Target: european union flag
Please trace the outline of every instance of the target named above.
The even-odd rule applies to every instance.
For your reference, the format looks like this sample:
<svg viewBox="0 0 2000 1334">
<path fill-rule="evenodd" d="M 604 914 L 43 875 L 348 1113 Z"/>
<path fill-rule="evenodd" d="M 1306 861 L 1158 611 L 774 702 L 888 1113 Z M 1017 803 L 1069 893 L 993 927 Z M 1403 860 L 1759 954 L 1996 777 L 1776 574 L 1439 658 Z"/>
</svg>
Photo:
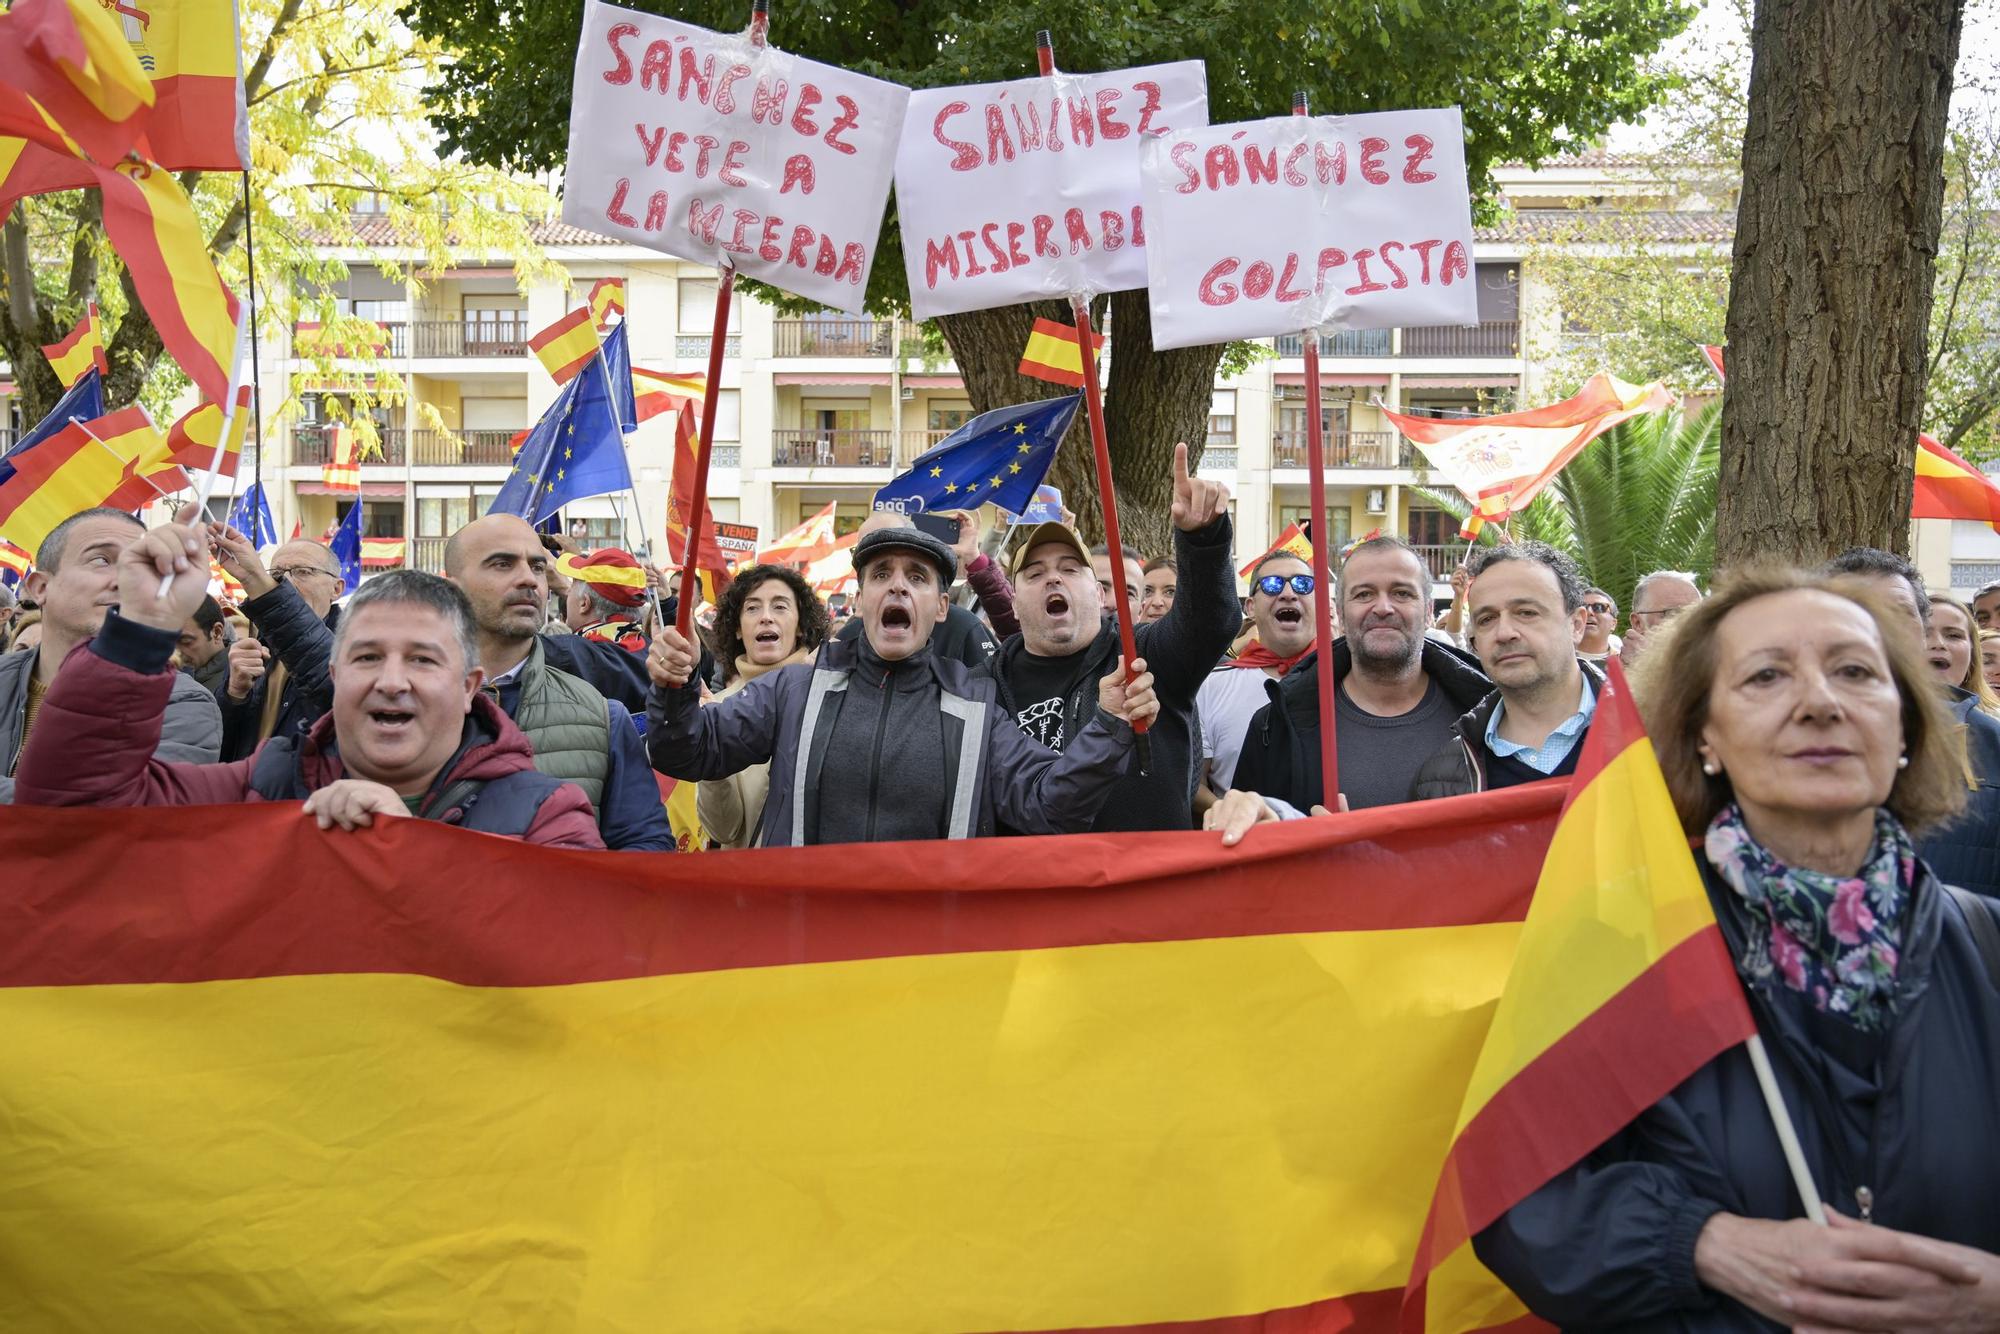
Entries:
<svg viewBox="0 0 2000 1334">
<path fill-rule="evenodd" d="M 910 470 L 878 490 L 873 507 L 912 514 L 932 510 L 970 508 L 989 503 L 1016 514 L 1028 509 L 1082 400 L 1079 394 L 995 409 L 977 416 L 915 461 Z"/>
<path fill-rule="evenodd" d="M 538 526 L 574 500 L 631 489 L 632 484 L 622 435 L 606 376 L 588 368 L 563 386 L 557 398 L 530 433 L 516 457 L 515 467 L 486 513 L 514 514 Z M 622 337 L 623 325 L 613 331 L 613 337 Z M 629 369 L 624 377 L 629 390 Z"/>
<path fill-rule="evenodd" d="M 329 544 L 329 549 L 340 565 L 344 583 L 344 593 L 350 594 L 358 589 L 361 579 L 361 527 L 363 516 L 363 503 L 357 496 Z"/>
<path fill-rule="evenodd" d="M 0 484 L 14 476 L 14 464 L 22 453 L 46 441 L 74 421 L 91 421 L 106 414 L 100 373 L 93 367 L 83 373 L 63 395 L 42 421 L 22 435 L 0 460 Z"/>
<path fill-rule="evenodd" d="M 622 319 L 601 342 L 601 374 L 610 380 L 613 406 L 622 432 L 629 434 L 637 429 L 638 422 L 626 324 Z"/>
<path fill-rule="evenodd" d="M 252 486 L 238 497 L 227 515 L 228 526 L 247 536 L 254 547 L 261 548 L 275 544 L 277 540 L 272 512 L 261 484 L 253 482 Z"/>
</svg>

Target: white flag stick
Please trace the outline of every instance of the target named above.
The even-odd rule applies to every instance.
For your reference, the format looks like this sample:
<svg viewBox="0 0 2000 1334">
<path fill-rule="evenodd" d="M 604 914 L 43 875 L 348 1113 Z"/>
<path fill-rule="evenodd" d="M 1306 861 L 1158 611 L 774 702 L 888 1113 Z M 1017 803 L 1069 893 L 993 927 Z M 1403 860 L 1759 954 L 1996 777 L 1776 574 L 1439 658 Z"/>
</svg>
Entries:
<svg viewBox="0 0 2000 1334">
<path fill-rule="evenodd" d="M 1788 1110 L 1777 1086 L 1771 1064 L 1760 1034 L 1751 1034 L 1746 1044 L 1756 1075 L 1788 1166 L 1809 1220 L 1821 1226 L 1827 1226 L 1825 1208 L 1807 1165 Z"/>
<path fill-rule="evenodd" d="M 254 323 L 253 309 L 249 300 L 245 298 L 239 317 L 225 402 L 222 406 L 223 416 L 221 431 L 207 470 L 196 486 L 195 506 L 202 522 L 206 521 L 207 506 L 213 492 L 230 438 L 236 413 L 247 338 Z M 172 588 L 173 574 L 163 576 L 157 597 L 164 600 Z"/>
</svg>

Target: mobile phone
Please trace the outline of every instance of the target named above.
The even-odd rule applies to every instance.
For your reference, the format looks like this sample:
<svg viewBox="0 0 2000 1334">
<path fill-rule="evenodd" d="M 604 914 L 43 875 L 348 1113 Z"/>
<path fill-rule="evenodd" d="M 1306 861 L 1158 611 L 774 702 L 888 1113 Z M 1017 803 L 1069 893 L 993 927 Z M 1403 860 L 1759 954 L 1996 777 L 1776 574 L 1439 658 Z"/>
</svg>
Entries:
<svg viewBox="0 0 2000 1334">
<path fill-rule="evenodd" d="M 941 514 L 919 513 L 913 517 L 914 526 L 919 530 L 939 539 L 949 546 L 955 546 L 960 539 L 962 524 L 958 517 Z"/>
</svg>

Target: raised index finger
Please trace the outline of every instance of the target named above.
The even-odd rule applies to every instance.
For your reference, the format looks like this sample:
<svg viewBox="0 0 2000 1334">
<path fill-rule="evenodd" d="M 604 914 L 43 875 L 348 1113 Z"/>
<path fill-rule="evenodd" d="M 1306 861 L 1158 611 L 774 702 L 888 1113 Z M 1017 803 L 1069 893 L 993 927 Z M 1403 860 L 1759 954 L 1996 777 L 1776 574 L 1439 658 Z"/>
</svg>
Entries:
<svg viewBox="0 0 2000 1334">
<path fill-rule="evenodd" d="M 1185 489 L 1190 479 L 1188 468 L 1189 449 L 1185 442 L 1180 442 L 1176 444 L 1175 459 L 1175 481 L 1177 488 Z"/>
</svg>

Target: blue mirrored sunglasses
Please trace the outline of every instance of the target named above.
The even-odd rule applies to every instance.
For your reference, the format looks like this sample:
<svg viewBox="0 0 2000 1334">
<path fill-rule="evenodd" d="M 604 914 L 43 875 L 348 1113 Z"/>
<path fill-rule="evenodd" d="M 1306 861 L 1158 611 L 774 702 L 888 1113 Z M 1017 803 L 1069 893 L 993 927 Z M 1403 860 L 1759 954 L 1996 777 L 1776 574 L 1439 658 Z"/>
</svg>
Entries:
<svg viewBox="0 0 2000 1334">
<path fill-rule="evenodd" d="M 1301 595 L 1311 594 L 1316 586 L 1314 576 L 1307 574 L 1297 574 L 1290 576 L 1282 576 L 1271 574 L 1261 577 L 1257 582 L 1257 589 L 1267 595 L 1276 596 L 1282 592 L 1288 581 L 1293 591 Z"/>
</svg>

